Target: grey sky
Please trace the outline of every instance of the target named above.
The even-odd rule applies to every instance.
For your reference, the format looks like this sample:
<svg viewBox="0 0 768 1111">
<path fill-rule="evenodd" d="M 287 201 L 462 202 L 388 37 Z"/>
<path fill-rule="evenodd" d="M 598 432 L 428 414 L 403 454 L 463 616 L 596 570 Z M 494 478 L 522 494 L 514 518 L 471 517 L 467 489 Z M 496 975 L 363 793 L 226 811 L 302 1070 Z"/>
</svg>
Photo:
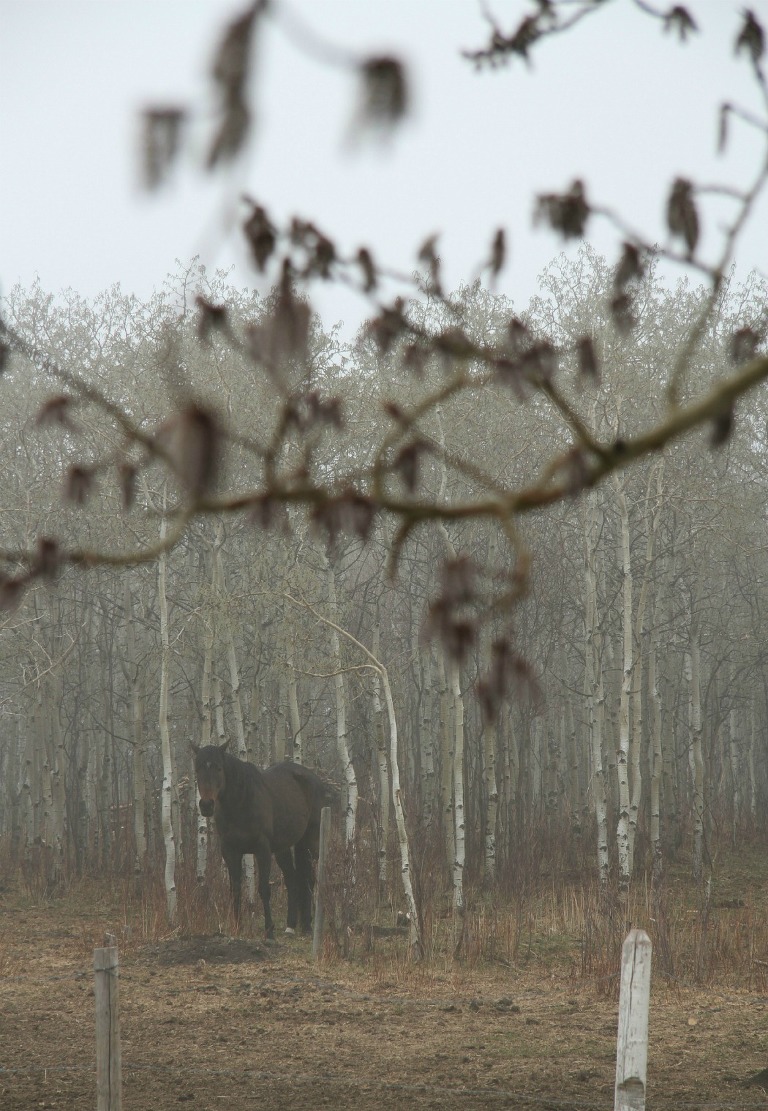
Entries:
<svg viewBox="0 0 768 1111">
<path fill-rule="evenodd" d="M 483 44 L 486 31 L 481 5 L 468 0 L 290 0 L 290 10 L 331 43 L 365 53 L 396 52 L 410 65 L 414 116 L 388 146 L 348 147 L 355 83 L 351 74 L 319 63 L 297 48 L 279 25 L 265 25 L 254 92 L 260 124 L 247 163 L 211 181 L 187 162 L 172 187 L 148 198 L 138 188 L 137 113 L 144 105 L 187 102 L 198 108 L 202 135 L 206 102 L 205 67 L 221 26 L 244 5 L 223 0 L 0 0 L 0 292 L 38 278 L 52 292 L 69 286 L 89 297 L 115 282 L 145 297 L 173 270 L 199 252 L 209 267 L 237 265 L 235 284 L 260 286 L 235 235 L 222 236 L 220 216 L 246 190 L 281 221 L 294 213 L 313 220 L 349 254 L 365 243 L 381 262 L 409 273 L 422 240 L 436 232 L 449 287 L 471 277 L 499 225 L 508 229 L 512 255 L 499 287 L 521 308 L 535 291 L 537 273 L 562 247 L 550 232 L 530 227 L 534 193 L 564 189 L 577 175 L 585 180 L 590 198 L 619 210 L 647 237 L 664 241 L 663 210 L 669 183 L 674 175 L 744 186 L 762 153 L 755 135 L 734 121 L 725 157 L 716 156 L 717 106 L 725 98 L 756 108 L 747 62 L 733 57 L 742 4 L 726 0 L 692 0 L 688 5 L 704 32 L 684 47 L 624 0 L 586 20 L 576 31 L 541 44 L 529 69 L 521 63 L 477 74 L 459 52 Z M 750 223 L 739 253 L 740 271 L 768 266 L 768 207 L 764 202 Z M 328 324 L 343 318 L 350 329 L 369 311 L 365 303 L 326 289 L 314 299 Z M 518 2 L 487 0 L 500 23 L 511 28 L 524 9 Z M 589 231 L 598 248 L 614 257 L 617 233 L 596 223 Z M 713 230 L 727 208 L 705 217 L 705 252 L 714 248 Z M 755 0 L 752 9 L 768 25 L 768 0 Z"/>
</svg>

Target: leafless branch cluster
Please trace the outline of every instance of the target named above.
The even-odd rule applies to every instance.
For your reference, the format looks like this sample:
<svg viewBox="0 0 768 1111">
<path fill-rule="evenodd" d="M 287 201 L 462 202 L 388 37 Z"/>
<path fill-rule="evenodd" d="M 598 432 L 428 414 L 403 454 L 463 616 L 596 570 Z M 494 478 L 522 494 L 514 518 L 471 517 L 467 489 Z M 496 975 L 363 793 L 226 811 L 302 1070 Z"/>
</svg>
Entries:
<svg viewBox="0 0 768 1111">
<path fill-rule="evenodd" d="M 762 337 L 750 326 L 735 330 L 731 344 L 732 367 L 724 366 L 707 391 L 681 401 L 692 356 L 713 314 L 741 232 L 768 180 L 768 90 L 763 72 L 764 32 L 754 13 L 746 11 L 733 47 L 750 65 L 766 106 L 765 118 L 756 118 L 728 102 L 721 110 L 721 144 L 726 143 L 726 123 L 733 117 L 756 130 L 764 152 L 754 180 L 732 196 L 733 211 L 715 264 L 698 257 L 702 213 L 708 191 L 682 176 L 670 184 L 666 213 L 669 242 L 664 247 L 648 242 L 621 217 L 591 200 L 583 180 L 536 198 L 533 217 L 568 239 L 584 238 L 591 219 L 609 219 L 624 239 L 606 312 L 621 336 L 637 326 L 636 297 L 651 261 L 660 257 L 692 268 L 707 280 L 711 292 L 670 365 L 668 409 L 657 423 L 641 432 L 608 439 L 578 410 L 578 392 L 585 382 L 598 382 L 605 371 L 593 336 L 586 332 L 564 345 L 513 316 L 500 338 L 473 334 L 457 298 L 445 291 L 437 239 L 429 237 L 416 252 L 417 276 L 398 275 L 380 265 L 366 245 L 348 253 L 311 220 L 297 217 L 283 228 L 257 199 L 244 197 L 241 229 L 256 271 L 275 280 L 268 313 L 239 331 L 226 305 L 198 297 L 198 337 L 203 347 L 219 343 L 243 360 L 253 377 L 268 384 L 273 408 L 268 422 L 247 437 L 190 393 L 151 427 L 131 419 L 124 404 L 112 399 L 7 327 L 0 333 L 0 363 L 16 350 L 58 383 L 59 389 L 41 408 L 39 421 L 74 429 L 73 414 L 83 401 L 97 406 L 113 420 L 122 437 L 121 450 L 70 466 L 65 494 L 74 503 L 87 504 L 96 474 L 112 469 L 126 510 L 136 512 L 136 488 L 142 474 L 158 464 L 178 482 L 178 497 L 168 513 L 173 525 L 162 544 L 144 542 L 117 555 L 40 538 L 30 551 L 0 551 L 6 566 L 0 602 L 13 605 L 32 581 L 53 576 L 63 564 L 129 563 L 149 559 L 175 543 L 193 516 L 208 513 L 246 513 L 267 528 L 285 520 L 284 507 L 301 506 L 332 540 L 344 532 L 366 539 L 382 516 L 395 521 L 394 561 L 411 531 L 426 524 L 486 519 L 500 526 L 513 549 L 503 596 L 509 604 L 525 590 L 522 549 L 511 523 L 518 516 L 572 497 L 700 425 L 710 425 L 712 446 L 721 447 L 733 435 L 738 399 L 768 377 Z M 304 288 L 317 279 L 345 283 L 369 301 L 372 310 L 365 339 L 398 367 L 404 381 L 419 381 L 430 363 L 442 367 L 438 385 L 424 390 L 416 403 L 391 391 L 381 398 L 380 434 L 363 467 L 355 471 L 317 466 L 319 446 L 348 427 L 345 399 L 313 376 L 311 352 L 313 317 Z M 437 437 L 428 422 L 448 401 L 493 389 L 504 389 L 521 404 L 535 399 L 553 408 L 567 431 L 567 447 L 554 447 L 539 476 L 527 485 L 507 484 Z M 254 126 L 249 85 L 257 27 L 279 6 L 258 0 L 226 29 L 211 66 L 217 98 L 217 125 L 206 156 L 209 169 L 239 154 Z M 541 1 L 508 33 L 488 14 L 492 34 L 486 46 L 465 55 L 478 66 L 494 66 L 515 56 L 525 59 L 551 35 L 563 33 L 608 5 L 592 0 L 578 4 Z M 447 561 L 427 624 L 459 656 L 472 640 L 483 601 L 472 561 L 464 556 Z M 360 117 L 365 127 L 389 131 L 408 111 L 408 81 L 403 65 L 393 57 L 355 58 L 329 48 L 330 61 L 355 70 L 363 83 Z M 152 108 L 145 116 L 145 178 L 150 188 L 161 184 L 179 154 L 186 108 Z M 233 443 L 250 453 L 261 465 L 259 483 L 222 489 L 220 460 Z M 505 639 L 495 643 L 484 696 L 491 709 L 508 677 L 526 670 Z M 698 29 L 683 5 L 659 10 L 638 0 L 637 6 L 685 41 Z M 454 499 L 421 480 L 430 467 L 460 475 L 472 493 Z M 494 281 L 508 261 L 505 230 L 498 229 L 478 271 Z M 439 326 L 415 310 L 426 301 L 439 309 Z M 394 281 L 399 292 L 384 296 Z"/>
</svg>

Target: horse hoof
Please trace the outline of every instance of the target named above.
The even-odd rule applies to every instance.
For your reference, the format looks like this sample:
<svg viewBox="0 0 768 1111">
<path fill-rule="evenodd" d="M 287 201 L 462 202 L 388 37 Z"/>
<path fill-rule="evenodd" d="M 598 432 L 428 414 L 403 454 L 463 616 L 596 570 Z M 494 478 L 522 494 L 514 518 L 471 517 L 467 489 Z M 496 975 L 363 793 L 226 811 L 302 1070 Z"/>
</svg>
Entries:
<svg viewBox="0 0 768 1111">
<path fill-rule="evenodd" d="M 286 927 L 284 933 L 285 931 L 285 935 L 290 936 L 295 936 L 296 932 L 294 928 L 290 927 Z"/>
</svg>

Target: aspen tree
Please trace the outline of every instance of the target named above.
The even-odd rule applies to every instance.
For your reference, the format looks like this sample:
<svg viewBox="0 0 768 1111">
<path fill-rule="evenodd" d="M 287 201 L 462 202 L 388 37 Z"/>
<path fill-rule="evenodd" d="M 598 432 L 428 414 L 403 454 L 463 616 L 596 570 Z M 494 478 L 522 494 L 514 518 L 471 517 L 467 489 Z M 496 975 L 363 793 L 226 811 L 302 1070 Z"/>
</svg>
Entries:
<svg viewBox="0 0 768 1111">
<path fill-rule="evenodd" d="M 165 847 L 165 881 L 167 916 L 170 923 L 175 923 L 177 894 L 175 881 L 176 843 L 171 815 L 174 775 L 168 717 L 170 650 L 167 593 L 167 553 L 163 550 L 158 559 L 157 587 L 160 619 L 161 663 L 158 722 L 163 764 L 163 779 L 161 796 L 162 824 Z M 160 527 L 161 542 L 166 534 L 166 517 L 162 515 Z M 163 499 L 163 510 L 165 510 L 165 493 Z"/>
<path fill-rule="evenodd" d="M 348 744 L 346 695 L 345 690 L 339 636 L 339 612 L 334 571 L 324 552 L 320 551 L 326 579 L 328 606 L 333 619 L 329 623 L 331 646 L 331 658 L 334 670 L 333 678 L 336 700 L 336 736 L 337 750 L 342 766 L 346 788 L 345 833 L 347 845 L 353 845 L 355 836 L 358 798 L 358 790 L 356 774 Z"/>
<path fill-rule="evenodd" d="M 693 830 L 692 871 L 695 880 L 700 881 L 703 875 L 704 823 L 704 760 L 702 742 L 701 683 L 701 666 L 698 621 L 693 595 L 687 597 L 689 640 L 685 656 L 685 670 L 688 687 L 688 708 L 689 762 L 692 799 Z"/>
<path fill-rule="evenodd" d="M 374 734 L 376 739 L 376 759 L 378 774 L 378 796 L 379 800 L 377 829 L 378 891 L 379 900 L 384 901 L 386 897 L 388 873 L 388 859 L 387 854 L 389 835 L 390 811 L 390 778 L 387 755 L 387 738 L 385 730 L 384 715 L 381 693 L 381 676 L 378 669 L 374 667 L 372 678 L 372 691 Z M 378 659 L 380 655 L 380 613 L 377 599 L 376 608 L 376 617 L 373 628 L 372 655 Z"/>
<path fill-rule="evenodd" d="M 620 549 L 622 573 L 622 644 L 622 678 L 620 691 L 619 732 L 617 751 L 618 803 L 617 842 L 620 892 L 626 893 L 631 879 L 632 853 L 630 831 L 630 798 L 629 779 L 630 751 L 632 743 L 631 724 L 631 691 L 633 668 L 633 637 L 632 576 L 628 511 L 622 479 L 616 478 L 614 484 L 619 511 L 620 525 Z"/>
<path fill-rule="evenodd" d="M 592 791 L 597 830 L 597 864 L 598 878 L 602 888 L 607 886 L 610 865 L 608 837 L 607 796 L 603 756 L 603 736 L 605 693 L 603 674 L 602 643 L 598 613 L 596 560 L 602 521 L 597 492 L 591 492 L 585 497 L 584 520 L 585 612 L 585 632 L 586 636 L 584 680 L 584 690 L 587 713 L 592 769 Z"/>
<path fill-rule="evenodd" d="M 134 843 L 135 849 L 134 870 L 137 875 L 145 868 L 147 854 L 146 819 L 146 739 L 144 733 L 144 702 L 145 694 L 138 657 L 135 608 L 136 602 L 131 586 L 131 575 L 127 572 L 124 579 L 124 606 L 126 625 L 126 666 L 130 697 L 132 748 Z"/>
</svg>

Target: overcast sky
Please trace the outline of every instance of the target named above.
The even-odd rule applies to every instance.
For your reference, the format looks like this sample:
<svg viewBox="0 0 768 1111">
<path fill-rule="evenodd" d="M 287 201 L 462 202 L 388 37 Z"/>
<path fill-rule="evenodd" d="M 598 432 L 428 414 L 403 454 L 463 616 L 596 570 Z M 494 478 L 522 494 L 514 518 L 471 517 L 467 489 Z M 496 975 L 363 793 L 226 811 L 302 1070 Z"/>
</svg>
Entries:
<svg viewBox="0 0 768 1111">
<path fill-rule="evenodd" d="M 744 186 L 762 155 L 754 132 L 734 123 L 725 157 L 716 155 L 717 109 L 724 98 L 758 110 L 746 60 L 733 55 L 743 4 L 722 0 L 689 0 L 702 32 L 684 47 L 626 0 L 617 0 L 570 32 L 539 45 L 528 68 L 521 62 L 477 74 L 459 52 L 485 44 L 487 23 L 476 0 L 289 0 L 293 15 L 328 41 L 364 54 L 394 51 L 410 68 L 413 116 L 388 146 L 349 146 L 349 127 L 355 101 L 355 78 L 302 52 L 280 24 L 267 23 L 261 39 L 254 97 L 259 127 L 246 164 L 211 181 L 188 158 L 172 185 L 149 197 L 140 190 L 137 116 L 146 105 L 189 104 L 203 123 L 208 109 L 206 67 L 221 28 L 244 5 L 222 0 L 0 0 L 0 292 L 36 280 L 53 293 L 68 286 L 89 297 L 118 281 L 125 290 L 147 297 L 177 265 L 200 253 L 207 267 L 236 267 L 233 282 L 263 288 L 235 234 L 222 235 L 220 217 L 228 199 L 248 190 L 279 221 L 296 214 L 311 219 L 350 254 L 366 243 L 380 262 L 410 273 L 422 240 L 436 232 L 449 287 L 472 277 L 499 225 L 510 235 L 511 259 L 499 287 L 522 309 L 536 289 L 536 275 L 562 248 L 552 233 L 531 225 L 535 192 L 562 190 L 580 176 L 594 201 L 619 209 L 646 237 L 664 242 L 664 206 L 670 180 L 677 175 Z M 742 239 L 739 270 L 768 268 L 768 204 L 761 204 Z M 327 289 L 315 298 L 327 325 L 343 319 L 349 331 L 371 310 L 363 302 Z M 525 8 L 519 1 L 486 0 L 500 24 L 511 29 Z M 617 233 L 597 225 L 589 229 L 598 248 L 614 258 Z M 713 250 L 719 215 L 705 219 L 705 249 Z M 768 0 L 751 0 L 752 10 L 768 26 Z"/>
</svg>

